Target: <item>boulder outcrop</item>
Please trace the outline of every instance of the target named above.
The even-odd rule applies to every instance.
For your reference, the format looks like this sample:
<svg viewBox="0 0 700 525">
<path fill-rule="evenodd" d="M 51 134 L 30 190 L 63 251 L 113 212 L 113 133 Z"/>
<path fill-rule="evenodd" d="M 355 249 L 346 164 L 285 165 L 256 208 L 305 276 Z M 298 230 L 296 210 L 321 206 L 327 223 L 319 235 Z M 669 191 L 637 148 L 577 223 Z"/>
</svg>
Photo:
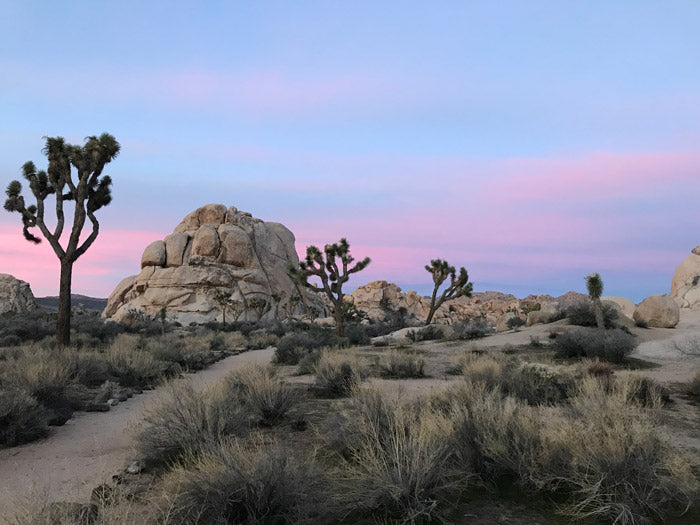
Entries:
<svg viewBox="0 0 700 525">
<path fill-rule="evenodd" d="M 287 273 L 287 265 L 298 265 L 294 234 L 281 224 L 263 221 L 237 209 L 219 204 L 208 204 L 187 215 L 171 234 L 148 245 L 142 254 L 140 274 L 125 278 L 114 290 L 103 313 L 103 317 L 123 322 L 144 314 L 154 316 L 165 306 L 167 318 L 185 324 L 222 320 L 222 310 L 214 295 L 219 291 L 230 291 L 233 305 L 227 310 L 227 319 L 252 320 L 282 319 L 314 309 L 319 316 L 327 313 L 327 308 L 319 295 L 294 284 Z"/>
<path fill-rule="evenodd" d="M 673 275 L 670 294 L 680 307 L 692 308 L 695 309 L 700 308 L 700 246 L 696 246 L 691 252 L 681 263 L 676 269 Z"/>
<path fill-rule="evenodd" d="M 636 306 L 634 302 L 628 298 L 615 296 L 605 296 L 600 298 L 604 305 L 606 301 L 615 305 L 618 314 L 621 314 L 631 319 L 632 319 Z"/>
<path fill-rule="evenodd" d="M 20 280 L 9 274 L 0 273 L 0 315 L 8 313 L 24 313 L 38 309 L 36 301 L 29 285 L 27 282 Z"/>
<path fill-rule="evenodd" d="M 678 305 L 672 297 L 667 294 L 657 294 L 645 298 L 637 307 L 633 316 L 635 322 L 641 321 L 646 323 L 649 327 L 672 328 L 678 324 L 680 317 L 680 310 Z"/>
</svg>

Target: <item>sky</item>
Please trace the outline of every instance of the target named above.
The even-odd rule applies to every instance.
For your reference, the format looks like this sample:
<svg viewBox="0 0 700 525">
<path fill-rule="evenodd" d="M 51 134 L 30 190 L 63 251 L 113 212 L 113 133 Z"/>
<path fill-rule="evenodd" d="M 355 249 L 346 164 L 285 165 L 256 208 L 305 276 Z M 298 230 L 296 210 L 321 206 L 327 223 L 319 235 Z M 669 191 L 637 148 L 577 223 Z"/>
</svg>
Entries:
<svg viewBox="0 0 700 525">
<path fill-rule="evenodd" d="M 340 1 L 70 1 L 0 0 L 0 186 L 21 178 L 20 167 L 29 159 L 44 169 L 43 136 L 61 136 L 78 145 L 86 136 L 109 132 L 121 143 L 121 153 L 104 171 L 113 178 L 113 203 L 99 212 L 100 236 L 74 266 L 73 292 L 105 298 L 122 278 L 138 273 L 144 246 L 169 234 L 186 214 L 207 202 L 233 205 L 262 219 L 283 223 L 295 234 L 297 251 L 347 238 L 356 259 L 369 256 L 373 263 L 350 279 L 347 290 L 380 278 L 427 294 L 433 285 L 423 266 L 436 257 L 467 269 L 476 291 L 495 290 L 515 294 L 585 292 L 585 275 L 598 271 L 605 282 L 604 294 L 626 296 L 637 302 L 651 294 L 668 292 L 674 269 L 700 241 L 700 66 L 700 3 L 693 0 L 641 1 Z M 0 269 L 30 283 L 36 296 L 58 295 L 59 264 L 47 242 L 35 246 L 22 238 L 20 216 L 0 209 Z"/>
</svg>

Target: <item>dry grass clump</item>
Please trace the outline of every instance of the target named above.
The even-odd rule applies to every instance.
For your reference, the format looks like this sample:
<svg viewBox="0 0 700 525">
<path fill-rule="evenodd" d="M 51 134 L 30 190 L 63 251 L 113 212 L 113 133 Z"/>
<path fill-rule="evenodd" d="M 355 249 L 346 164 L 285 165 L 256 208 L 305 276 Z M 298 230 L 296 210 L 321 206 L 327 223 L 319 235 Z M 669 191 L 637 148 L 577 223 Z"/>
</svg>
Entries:
<svg viewBox="0 0 700 525">
<path fill-rule="evenodd" d="M 392 350 L 380 358 L 378 362 L 379 372 L 382 377 L 397 379 L 406 378 L 420 378 L 425 377 L 425 359 L 417 353 L 412 351 L 406 351 Z"/>
<path fill-rule="evenodd" d="M 25 443 L 44 437 L 48 434 L 47 426 L 49 418 L 49 412 L 41 406 L 34 397 L 22 390 L 0 390 L 0 448 L 7 446 L 14 446 Z"/>
<path fill-rule="evenodd" d="M 316 377 L 315 384 L 319 390 L 328 395 L 335 397 L 343 397 L 349 395 L 353 388 L 360 384 L 368 375 L 368 365 L 362 358 L 348 351 L 323 351 L 314 369 Z"/>
<path fill-rule="evenodd" d="M 436 516 L 438 498 L 446 495 L 446 491 L 455 484 L 450 464 L 453 450 L 449 437 L 452 432 L 452 423 L 448 416 L 424 404 L 404 404 L 394 400 L 386 400 L 377 390 L 362 388 L 353 393 L 353 407 L 346 415 L 346 453 L 339 472 L 343 493 L 342 499 L 349 515 L 359 518 L 368 514 L 375 518 L 396 519 L 406 522 L 426 521 Z"/>
<path fill-rule="evenodd" d="M 663 518 L 673 512 L 683 513 L 698 492 L 698 481 L 692 472 L 689 459 L 663 439 L 655 422 L 655 409 L 642 406 L 636 399 L 634 381 L 619 381 L 612 390 L 593 376 L 583 379 L 566 409 L 527 406 L 521 401 L 478 383 L 467 383 L 432 402 L 443 408 L 450 405 L 457 417 L 454 443 L 459 457 L 466 467 L 478 473 L 483 480 L 498 483 L 500 479 L 513 479 L 525 489 L 542 493 L 558 493 L 567 499 L 560 511 L 571 519 L 626 523 L 642 523 Z"/>
<path fill-rule="evenodd" d="M 159 503 L 159 523 L 170 524 L 264 523 L 296 523 L 309 520 L 319 505 L 325 483 L 315 467 L 314 458 L 302 457 L 296 452 L 277 445 L 266 445 L 261 438 L 245 441 L 231 439 L 207 448 L 199 455 L 191 457 L 182 465 L 178 466 L 165 476 Z"/>
<path fill-rule="evenodd" d="M 205 444 L 215 442 L 225 436 L 247 429 L 247 417 L 239 403 L 231 403 L 231 398 L 214 389 L 199 393 L 188 386 L 179 384 L 170 384 L 156 402 L 147 408 L 143 422 L 136 430 L 137 451 L 142 460 L 149 466 L 162 466 L 172 463 Z"/>
<path fill-rule="evenodd" d="M 151 353 L 140 348 L 139 337 L 127 334 L 120 334 L 105 351 L 104 355 L 112 374 L 119 378 L 119 383 L 123 386 L 141 386 L 152 385 L 165 375 L 169 370 L 171 375 L 176 372 L 171 365 L 156 359 Z"/>
<path fill-rule="evenodd" d="M 252 365 L 233 372 L 223 381 L 223 396 L 230 399 L 230 403 L 240 403 L 259 418 L 259 425 L 270 426 L 280 421 L 294 404 L 298 401 L 298 394 L 293 388 L 277 376 L 276 368 L 270 366 Z"/>
</svg>

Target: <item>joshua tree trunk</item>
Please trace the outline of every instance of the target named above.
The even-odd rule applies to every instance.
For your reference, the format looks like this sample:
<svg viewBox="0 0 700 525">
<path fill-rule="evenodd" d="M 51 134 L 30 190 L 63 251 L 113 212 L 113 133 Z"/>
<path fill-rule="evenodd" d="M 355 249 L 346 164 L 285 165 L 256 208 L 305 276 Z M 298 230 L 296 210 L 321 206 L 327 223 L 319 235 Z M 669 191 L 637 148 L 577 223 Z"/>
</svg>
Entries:
<svg viewBox="0 0 700 525">
<path fill-rule="evenodd" d="M 58 313 L 57 320 L 57 329 L 56 334 L 58 347 L 61 348 L 70 344 L 70 329 L 71 307 L 71 293 L 72 267 L 73 263 L 66 257 L 61 262 L 59 297 Z"/>
<path fill-rule="evenodd" d="M 342 337 L 344 332 L 343 328 L 343 322 L 342 301 L 339 307 L 335 301 L 334 303 L 333 312 L 333 316 L 335 321 L 336 327 L 336 334 L 340 337 Z"/>
<path fill-rule="evenodd" d="M 603 313 L 602 303 L 600 299 L 593 299 L 593 307 L 597 326 L 600 330 L 605 329 L 605 325 Z"/>
</svg>

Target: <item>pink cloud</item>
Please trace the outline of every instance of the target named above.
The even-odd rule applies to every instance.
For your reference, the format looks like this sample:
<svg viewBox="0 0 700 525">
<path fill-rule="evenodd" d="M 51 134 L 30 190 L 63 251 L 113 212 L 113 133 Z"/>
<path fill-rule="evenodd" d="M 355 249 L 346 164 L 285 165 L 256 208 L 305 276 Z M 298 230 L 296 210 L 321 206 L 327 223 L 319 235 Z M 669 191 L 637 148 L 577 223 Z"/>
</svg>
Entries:
<svg viewBox="0 0 700 525">
<path fill-rule="evenodd" d="M 625 154 L 599 153 L 575 159 L 563 158 L 532 159 L 528 158 L 512 159 L 503 162 L 498 171 L 505 173 L 492 179 L 484 188 L 484 196 L 496 202 L 533 202 L 606 198 L 631 195 L 650 194 L 659 186 L 696 180 L 700 166 L 700 156 L 696 154 L 673 153 Z"/>
</svg>

